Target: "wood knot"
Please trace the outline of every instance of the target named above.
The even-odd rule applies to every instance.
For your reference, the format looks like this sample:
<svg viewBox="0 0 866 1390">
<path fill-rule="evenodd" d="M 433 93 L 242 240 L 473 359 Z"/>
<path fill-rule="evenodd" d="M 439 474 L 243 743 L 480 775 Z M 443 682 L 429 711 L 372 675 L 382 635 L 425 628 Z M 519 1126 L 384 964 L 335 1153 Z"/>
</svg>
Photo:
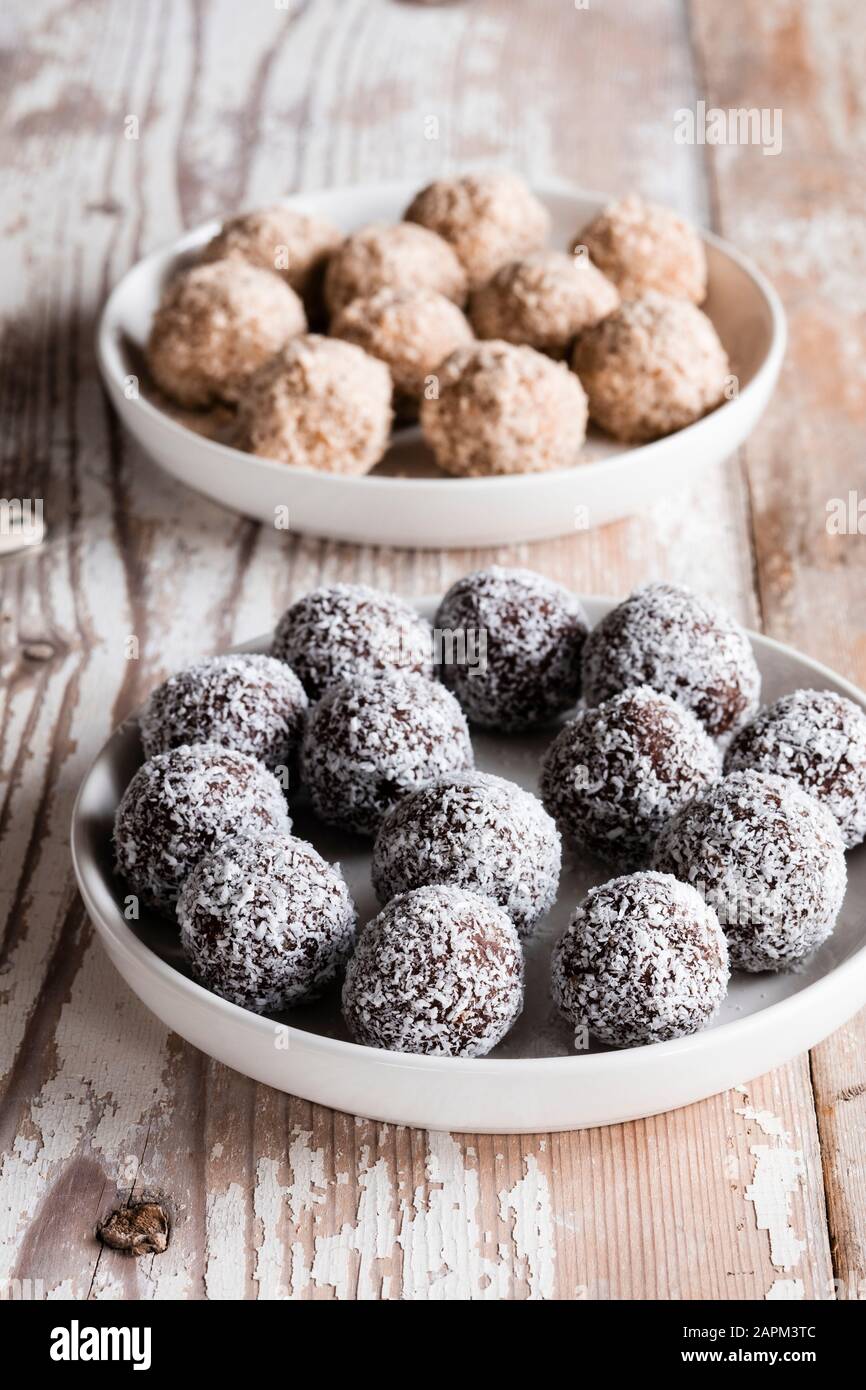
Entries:
<svg viewBox="0 0 866 1390">
<path fill-rule="evenodd" d="M 101 1242 L 113 1249 L 136 1256 L 163 1253 L 167 1247 L 170 1234 L 170 1222 L 165 1206 L 156 1200 L 147 1200 L 115 1209 L 97 1228 L 97 1235 Z"/>
</svg>

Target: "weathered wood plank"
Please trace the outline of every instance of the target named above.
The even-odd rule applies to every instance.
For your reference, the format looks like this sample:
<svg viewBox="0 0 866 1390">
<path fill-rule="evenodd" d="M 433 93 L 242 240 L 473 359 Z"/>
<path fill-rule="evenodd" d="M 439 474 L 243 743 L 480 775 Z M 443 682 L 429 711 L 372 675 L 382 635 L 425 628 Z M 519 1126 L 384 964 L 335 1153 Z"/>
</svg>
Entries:
<svg viewBox="0 0 866 1390">
<path fill-rule="evenodd" d="M 552 0 L 531 7 L 490 1 L 439 8 L 334 0 L 244 11 L 230 4 L 134 6 L 108 0 L 89 6 L 20 5 L 9 70 L 0 153 L 10 195 L 3 279 L 3 495 L 44 495 L 51 540 L 41 555 L 3 566 L 0 906 L 9 991 L 0 997 L 0 1064 L 10 1067 L 2 1108 L 0 1274 L 44 1279 L 47 1291 L 97 1297 L 717 1297 L 763 1298 L 780 1278 L 818 1296 L 831 1276 L 808 1066 L 801 1061 L 756 1085 L 675 1114 L 598 1133 L 510 1138 L 428 1135 L 357 1120 L 258 1088 L 165 1033 L 120 983 L 85 925 L 70 878 L 65 832 L 77 782 L 111 727 L 169 667 L 267 629 L 289 598 L 324 576 L 363 579 L 408 593 L 434 592 L 489 555 L 361 551 L 260 530 L 175 487 L 119 433 L 96 384 L 91 343 L 94 319 L 106 290 L 138 255 L 204 217 L 284 191 L 360 178 L 425 177 L 463 161 L 492 160 L 602 188 L 639 187 L 705 220 L 711 203 L 702 151 L 672 144 L 672 112 L 698 95 L 683 8 L 669 0 L 580 9 Z M 618 592 L 662 574 L 712 590 L 746 620 L 756 619 L 746 487 L 735 465 L 703 477 L 699 490 L 627 523 L 541 546 L 503 548 L 497 559 L 531 564 L 587 592 Z M 119 1200 L 154 1189 L 171 1198 L 175 1232 L 166 1254 L 134 1265 L 94 1244 L 94 1222 Z M 747 1196 L 762 1147 L 803 1152 L 805 1171 L 791 1195 L 791 1228 L 807 1249 L 784 1272 Z M 52 643 L 54 659 L 34 666 L 21 651 L 33 639 Z M 124 660 L 123 637 L 139 636 L 141 660 Z M 425 140 L 424 118 L 439 115 L 440 141 Z M 770 1183 L 783 1183 L 785 1157 L 769 1160 Z M 139 139 L 124 138 L 125 116 L 138 117 Z"/>
<path fill-rule="evenodd" d="M 766 631 L 803 649 L 863 685 L 866 678 L 866 526 L 834 535 L 827 524 L 835 499 L 856 505 L 863 497 L 863 441 L 866 416 L 864 297 L 866 188 L 862 176 L 866 118 L 859 77 L 866 40 L 859 6 L 844 2 L 819 10 L 804 3 L 741 3 L 739 25 L 706 0 L 692 4 L 694 33 L 706 76 L 708 104 L 726 108 L 760 106 L 782 110 L 782 153 L 769 158 L 753 147 L 715 151 L 713 166 L 724 232 L 767 267 L 784 298 L 789 317 L 790 345 L 779 391 L 767 420 L 745 449 L 753 515 L 758 586 Z M 840 1298 L 862 1296 L 866 1278 L 866 1015 L 862 1014 L 812 1053 L 812 1070 L 826 1182 L 833 1260 Z M 740 39 L 744 26 L 751 36 L 746 64 Z"/>
</svg>

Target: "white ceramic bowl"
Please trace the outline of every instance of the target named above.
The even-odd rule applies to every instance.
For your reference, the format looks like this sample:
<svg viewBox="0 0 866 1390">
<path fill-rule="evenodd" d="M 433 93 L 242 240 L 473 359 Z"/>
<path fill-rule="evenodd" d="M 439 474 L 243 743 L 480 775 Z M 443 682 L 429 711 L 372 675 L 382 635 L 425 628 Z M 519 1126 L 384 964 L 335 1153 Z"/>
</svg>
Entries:
<svg viewBox="0 0 866 1390">
<path fill-rule="evenodd" d="M 725 345 L 739 383 L 739 395 L 692 426 L 654 443 L 629 448 L 591 432 L 584 464 L 555 473 L 461 480 L 439 473 L 417 429 L 399 431 L 387 456 L 372 474 L 358 479 L 296 469 L 225 446 L 185 427 L 131 387 L 163 284 L 177 263 L 203 245 L 218 228 L 213 221 L 137 263 L 114 289 L 103 311 L 98 332 L 98 357 L 105 384 L 121 419 L 146 452 L 174 477 L 223 505 L 268 524 L 286 506 L 293 531 L 359 543 L 433 548 L 500 544 L 549 538 L 638 513 L 657 498 L 673 495 L 700 470 L 730 455 L 748 436 L 768 402 L 779 373 L 786 336 L 783 310 L 774 290 L 751 262 L 710 233 L 704 233 L 709 267 L 709 293 L 705 307 Z M 398 220 L 417 187 L 409 182 L 341 188 L 284 201 L 324 216 L 347 231 L 374 220 Z M 610 200 L 599 194 L 546 186 L 535 189 L 553 215 L 552 245 L 565 248 L 580 228 Z"/>
<path fill-rule="evenodd" d="M 849 887 L 837 930 L 800 973 L 733 976 L 727 1000 L 712 1028 L 682 1040 L 621 1051 L 600 1050 L 574 1055 L 568 1028 L 555 1014 L 548 992 L 548 956 L 572 909 L 591 884 L 611 877 L 611 870 L 587 863 L 565 868 L 557 902 L 527 951 L 527 1001 L 521 1020 L 490 1058 L 471 1060 L 400 1055 L 360 1046 L 349 1041 L 339 1014 L 337 991 L 319 1004 L 294 1011 L 282 1026 L 223 1000 L 194 983 L 186 974 L 175 928 L 153 916 L 127 923 L 123 914 L 124 884 L 113 875 L 110 839 L 115 807 L 142 756 L 136 722 L 131 719 L 109 739 L 83 782 L 73 814 L 71 850 L 84 903 L 111 958 L 132 989 L 164 1023 L 210 1055 L 258 1081 L 327 1106 L 376 1119 L 435 1129 L 476 1132 L 542 1132 L 617 1123 L 688 1104 L 768 1071 L 818 1042 L 866 1003 L 866 848 L 848 855 Z M 798 687 L 830 688 L 866 707 L 866 695 L 830 671 L 770 639 L 751 634 L 767 701 Z M 295 830 L 343 868 L 364 922 L 377 910 L 369 879 L 369 845 L 321 826 L 302 808 L 295 817 Z M 474 734 L 477 764 L 535 790 L 539 758 L 552 733 L 499 739 Z M 597 621 L 612 603 L 598 598 L 584 600 L 591 620 Z M 418 605 L 430 616 L 435 604 Z"/>
</svg>

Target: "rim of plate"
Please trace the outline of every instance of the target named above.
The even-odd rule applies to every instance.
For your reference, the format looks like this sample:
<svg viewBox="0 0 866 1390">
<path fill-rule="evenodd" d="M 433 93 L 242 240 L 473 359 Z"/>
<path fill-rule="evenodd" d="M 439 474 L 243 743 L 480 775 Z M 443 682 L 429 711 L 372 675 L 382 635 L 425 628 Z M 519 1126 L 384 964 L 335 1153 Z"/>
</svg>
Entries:
<svg viewBox="0 0 866 1390">
<path fill-rule="evenodd" d="M 648 463 L 674 439 L 687 435 L 695 445 L 723 412 L 730 412 L 759 392 L 767 378 L 774 380 L 784 356 L 787 339 L 786 317 L 779 295 L 752 259 L 715 234 L 700 227 L 696 228 L 702 240 L 733 262 L 750 278 L 769 309 L 772 327 L 771 344 L 757 371 L 738 395 L 683 429 L 648 443 L 625 447 L 615 454 L 546 473 L 525 473 L 479 478 L 438 477 L 404 478 L 388 475 L 340 475 L 299 467 L 290 470 L 294 476 L 316 478 L 325 488 L 394 488 L 402 490 L 459 485 L 461 492 L 490 490 L 491 485 L 512 490 L 549 485 L 573 477 L 587 477 L 631 461 L 637 453 Z M 96 337 L 97 362 L 106 379 L 120 390 L 125 374 L 113 328 L 118 301 L 129 291 L 129 280 L 202 244 L 220 229 L 220 219 L 211 219 L 149 253 L 130 267 L 110 293 L 99 319 Z M 138 412 L 181 439 L 192 436 L 219 456 L 234 462 L 253 459 L 256 467 L 285 477 L 287 465 L 277 460 L 258 456 L 194 433 L 140 394 L 126 401 L 130 410 Z M 405 180 L 316 189 L 272 199 L 274 205 L 299 206 L 314 200 L 375 193 L 385 196 L 411 197 L 418 186 Z M 531 184 L 533 192 L 543 199 L 571 198 L 608 204 L 613 196 L 566 183 L 549 180 Z"/>
<path fill-rule="evenodd" d="M 860 976 L 866 981 L 866 939 L 850 957 L 798 992 L 745 1016 L 672 1041 L 583 1055 L 519 1058 L 454 1058 L 388 1051 L 283 1024 L 291 1043 L 332 1056 L 362 1056 L 378 1065 L 436 1071 L 451 1070 L 456 1074 L 481 1073 L 493 1066 L 502 1074 L 574 1069 L 605 1074 L 627 1068 L 635 1069 L 685 1055 L 734 1038 L 740 1040 L 765 1026 L 770 1015 L 777 1024 L 805 1010 L 821 995 Z M 103 915 L 90 888 L 93 880 L 111 897 L 107 882 L 83 844 L 80 807 L 97 764 L 122 726 L 117 726 L 92 761 L 77 793 L 72 813 L 70 843 L 73 865 L 78 887 L 98 934 L 176 993 L 194 998 L 220 1015 L 271 1040 L 274 1023 L 268 1016 L 258 1015 L 216 995 L 176 969 L 141 941 L 116 909 L 110 918 Z M 839 686 L 859 706 L 866 709 L 866 693 L 835 671 L 787 644 L 746 628 L 750 642 L 806 664 L 814 674 Z M 593 594 L 594 602 L 613 605 L 617 600 Z M 409 600 L 418 608 L 430 601 L 428 595 Z M 262 639 L 251 639 L 239 648 L 255 648 Z"/>
</svg>

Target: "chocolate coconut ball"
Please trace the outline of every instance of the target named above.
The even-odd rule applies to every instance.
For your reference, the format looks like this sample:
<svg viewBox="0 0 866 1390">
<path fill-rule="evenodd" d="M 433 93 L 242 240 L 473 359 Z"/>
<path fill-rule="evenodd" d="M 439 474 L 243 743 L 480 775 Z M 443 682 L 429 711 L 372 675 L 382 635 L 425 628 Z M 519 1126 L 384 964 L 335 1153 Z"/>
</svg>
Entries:
<svg viewBox="0 0 866 1390">
<path fill-rule="evenodd" d="M 661 829 L 680 806 L 713 786 L 721 777 L 721 754 L 693 715 L 669 697 L 644 686 L 625 691 L 599 706 L 582 711 L 561 730 L 544 757 L 541 776 L 541 798 L 564 836 L 576 846 L 627 869 L 647 863 Z"/>
<path fill-rule="evenodd" d="M 562 586 L 529 570 L 492 566 L 459 579 L 446 593 L 433 620 L 442 644 L 439 678 L 456 694 L 469 719 L 477 725 L 511 732 L 546 723 L 575 705 L 579 697 L 581 654 L 589 625 L 578 599 Z"/>
<path fill-rule="evenodd" d="M 470 290 L 480 287 L 506 262 L 520 258 L 542 247 L 550 232 L 550 218 L 546 209 L 519 177 L 507 172 L 491 172 L 438 180 L 421 190 L 413 199 L 405 213 L 407 222 L 420 224 L 436 233 L 453 247 L 468 276 Z"/>
<path fill-rule="evenodd" d="M 177 906 L 182 944 L 197 982 L 239 1006 L 261 1013 L 281 1011 L 319 992 L 333 978 L 348 956 L 354 940 L 356 910 L 338 866 L 329 865 L 310 844 L 287 834 L 268 832 L 228 841 L 200 859 L 185 881 Z"/>
<path fill-rule="evenodd" d="M 472 331 L 460 308 L 444 295 L 432 290 L 403 290 L 383 289 L 367 299 L 355 299 L 339 313 L 332 325 L 333 335 L 356 344 L 388 365 L 394 385 L 396 411 L 403 418 L 417 415 L 419 401 L 431 386 L 434 373 L 444 358 L 457 349 L 474 341 Z"/>
<path fill-rule="evenodd" d="M 309 311 L 321 312 L 322 284 L 328 256 L 343 242 L 343 232 L 325 220 L 290 207 L 276 205 L 247 212 L 227 220 L 205 248 L 202 260 L 210 261 L 231 257 L 238 257 L 259 268 L 278 273 L 304 301 Z"/>
<path fill-rule="evenodd" d="M 725 997 L 729 975 L 727 943 L 715 912 L 692 887 L 665 873 L 643 872 L 618 877 L 592 889 L 576 909 L 552 956 L 553 997 L 564 1015 L 577 1030 L 585 1028 L 601 1042 L 618 1048 L 667 1041 L 697 1032 L 711 1020 Z"/>
<path fill-rule="evenodd" d="M 686 427 L 723 402 L 730 364 L 712 323 L 698 308 L 687 302 L 648 292 L 643 298 L 629 301 L 579 337 L 574 350 L 571 366 L 579 376 L 588 397 L 590 418 L 615 438 L 628 442 L 649 441 Z"/>
<path fill-rule="evenodd" d="M 588 705 L 597 705 L 626 689 L 644 684 L 666 694 L 693 712 L 712 737 L 730 736 L 751 719 L 758 707 L 761 678 L 746 632 L 719 606 L 684 587 L 658 582 L 644 585 L 605 616 L 588 637 L 583 650 L 583 692 Z"/>
<path fill-rule="evenodd" d="M 248 754 L 208 743 L 176 748 L 152 757 L 134 774 L 117 808 L 114 829 L 116 868 L 145 905 L 173 917 L 175 901 L 186 878 L 201 858 L 235 836 L 264 831 L 289 833 L 291 822 L 280 782 L 259 762 Z"/>
<path fill-rule="evenodd" d="M 205 407 L 220 401 L 237 402 L 245 392 L 251 375 L 291 338 L 306 331 L 306 317 L 300 300 L 290 286 L 267 272 L 234 258 L 196 266 L 179 273 L 167 284 L 152 324 L 147 350 L 148 369 L 160 391 L 184 407 Z"/>
<path fill-rule="evenodd" d="M 372 883 L 381 903 L 407 890 L 438 883 L 447 883 L 491 898 L 505 910 L 521 936 L 527 936 L 555 901 L 561 862 L 560 838 L 554 823 L 537 798 L 514 783 L 492 775 L 470 772 L 443 777 L 402 798 L 384 817 L 373 848 Z"/>
<path fill-rule="evenodd" d="M 392 419 L 391 402 L 392 382 L 386 365 L 352 344 L 318 335 L 305 335 L 292 340 L 252 377 L 243 407 L 242 420 L 250 452 L 296 467 L 341 474 L 364 474 L 374 467 L 387 449 Z"/>
<path fill-rule="evenodd" d="M 703 242 L 691 224 L 671 210 L 631 194 L 609 206 L 580 232 L 572 248 L 585 246 L 591 259 L 616 286 L 625 299 L 637 298 L 650 291 L 699 304 L 705 299 L 707 287 L 707 265 Z"/>
<path fill-rule="evenodd" d="M 493 340 L 457 349 L 437 368 L 437 390 L 422 401 L 420 415 L 423 432 L 441 470 L 460 477 L 539 472 L 571 467 L 577 464 L 586 433 L 587 403 L 581 384 L 563 363 L 554 362 L 534 349 Z"/>
<path fill-rule="evenodd" d="M 142 744 L 147 758 L 183 745 L 213 743 L 253 756 L 272 769 L 292 767 L 299 747 L 309 700 L 299 679 L 285 663 L 265 655 L 237 653 L 217 656 L 191 666 L 170 677 L 151 693 L 139 717 Z"/>
<path fill-rule="evenodd" d="M 310 713 L 302 748 L 302 775 L 308 787 L 314 809 L 324 821 L 361 834 L 374 835 L 385 812 L 404 794 L 434 778 L 473 767 L 473 752 L 465 719 L 456 701 L 441 685 L 414 674 L 359 675 L 326 691 Z"/>
<path fill-rule="evenodd" d="M 497 339 L 529 346 L 559 360 L 566 357 L 577 335 L 598 322 L 619 306 L 620 298 L 615 286 L 588 260 L 553 250 L 544 250 L 500 267 L 491 280 L 471 294 L 469 316 L 477 336 L 482 339 Z"/>
<path fill-rule="evenodd" d="M 503 1038 L 521 1012 L 523 1000 L 523 957 L 515 929 L 505 911 L 489 899 L 454 885 L 424 886 L 395 897 L 362 931 L 356 950 L 348 966 L 343 993 L 343 1012 L 354 1037 L 361 1044 L 403 1053 L 471 1057 L 485 1056 Z"/>
<path fill-rule="evenodd" d="M 845 850 L 838 826 L 830 811 L 788 779 L 756 771 L 734 772 L 711 790 L 679 810 L 663 830 L 655 846 L 654 867 L 691 884 L 714 909 L 726 934 L 732 967 L 750 971 L 781 970 L 801 963 L 831 934 L 846 890 Z"/>
<path fill-rule="evenodd" d="M 431 626 L 409 603 L 365 585 L 341 583 L 315 589 L 302 596 L 284 612 L 275 633 L 271 654 L 289 665 L 301 680 L 310 698 L 316 700 L 335 683 L 353 680 L 356 676 L 392 672 L 414 673 L 431 679 L 433 672 L 433 635 Z"/>
<path fill-rule="evenodd" d="M 325 299 L 330 313 L 335 316 L 354 299 L 371 297 L 383 288 L 407 291 L 425 289 L 438 292 L 459 305 L 465 304 L 467 289 L 465 272 L 453 250 L 441 237 L 423 227 L 402 222 L 395 224 L 375 223 L 350 234 L 330 258 L 325 278 Z"/>
<path fill-rule="evenodd" d="M 752 768 L 794 780 L 826 807 L 838 822 L 846 848 L 853 848 L 866 837 L 866 714 L 861 707 L 846 698 L 829 691 L 799 690 L 762 709 L 755 719 L 737 736 L 727 753 L 725 766 L 727 773 Z"/>
</svg>

